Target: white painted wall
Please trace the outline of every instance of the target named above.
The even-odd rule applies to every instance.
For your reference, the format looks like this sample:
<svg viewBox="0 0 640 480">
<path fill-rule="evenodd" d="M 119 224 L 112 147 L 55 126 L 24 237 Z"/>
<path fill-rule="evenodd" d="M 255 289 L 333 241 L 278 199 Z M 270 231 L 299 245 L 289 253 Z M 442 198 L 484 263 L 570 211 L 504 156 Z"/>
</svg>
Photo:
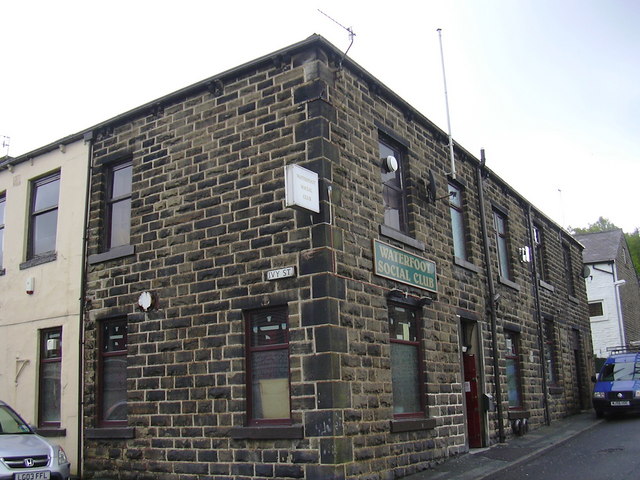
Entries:
<svg viewBox="0 0 640 480">
<path fill-rule="evenodd" d="M 12 170 L 0 170 L 0 192 L 6 195 L 4 246 L 4 275 L 0 275 L 0 365 L 0 398 L 10 404 L 32 425 L 37 426 L 38 400 L 39 330 L 62 326 L 61 428 L 66 430 L 66 436 L 50 438 L 63 447 L 72 462 L 73 473 L 77 473 L 79 416 L 80 304 L 83 242 L 87 181 L 88 148 L 82 140 L 16 165 Z M 61 173 L 56 246 L 57 260 L 21 270 L 20 266 L 25 260 L 31 180 L 59 169 Z M 28 278 L 34 278 L 34 294 L 27 294 L 25 286 Z"/>
<path fill-rule="evenodd" d="M 589 302 L 599 301 L 603 301 L 603 315 L 596 317 L 590 317 L 594 355 L 601 357 L 608 357 L 607 348 L 624 345 L 624 340 L 621 330 L 621 321 L 619 316 L 618 301 L 614 285 L 615 277 L 615 267 L 612 263 L 590 264 L 591 275 L 586 278 L 587 297 Z"/>
</svg>

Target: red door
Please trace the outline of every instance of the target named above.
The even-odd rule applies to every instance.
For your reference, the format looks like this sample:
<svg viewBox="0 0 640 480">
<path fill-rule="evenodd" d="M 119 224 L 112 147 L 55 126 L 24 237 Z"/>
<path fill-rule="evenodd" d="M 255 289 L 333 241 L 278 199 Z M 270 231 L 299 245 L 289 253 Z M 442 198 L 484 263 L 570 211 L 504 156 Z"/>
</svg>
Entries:
<svg viewBox="0 0 640 480">
<path fill-rule="evenodd" d="M 481 427 L 480 404 L 478 392 L 478 384 L 476 362 L 475 355 L 463 353 L 464 375 L 464 387 L 466 400 L 467 426 L 470 448 L 477 448 L 482 447 L 482 432 Z"/>
</svg>

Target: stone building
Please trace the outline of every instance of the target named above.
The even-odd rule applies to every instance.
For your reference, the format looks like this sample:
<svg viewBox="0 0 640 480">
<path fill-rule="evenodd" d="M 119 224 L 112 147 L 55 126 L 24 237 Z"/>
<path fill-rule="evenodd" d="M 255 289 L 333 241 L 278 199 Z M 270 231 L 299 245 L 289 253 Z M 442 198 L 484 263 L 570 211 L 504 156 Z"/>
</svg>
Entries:
<svg viewBox="0 0 640 480">
<path fill-rule="evenodd" d="M 594 353 L 598 358 L 606 358 L 613 348 L 632 344 L 640 345 L 640 287 L 629 249 L 622 230 L 618 229 L 609 231 L 575 235 L 576 239 L 584 245 L 584 263 L 587 268 L 586 283 Z"/>
<path fill-rule="evenodd" d="M 592 356 L 585 286 L 580 279 L 582 246 L 471 154 L 455 144 L 455 162 L 449 159 L 449 138 L 439 128 L 321 37 L 311 38 L 188 87 L 98 125 L 86 132 L 92 148 L 87 287 L 88 310 L 85 321 L 84 474 L 86 478 L 186 479 L 293 478 L 322 479 L 392 479 L 416 472 L 443 458 L 488 445 L 588 407 Z"/>
</svg>

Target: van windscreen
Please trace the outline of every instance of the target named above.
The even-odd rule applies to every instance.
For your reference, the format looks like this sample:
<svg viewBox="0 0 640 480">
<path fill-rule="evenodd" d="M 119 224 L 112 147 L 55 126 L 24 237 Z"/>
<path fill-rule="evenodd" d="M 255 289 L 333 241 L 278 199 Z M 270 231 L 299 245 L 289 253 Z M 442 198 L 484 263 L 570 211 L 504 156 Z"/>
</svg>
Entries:
<svg viewBox="0 0 640 480">
<path fill-rule="evenodd" d="M 600 381 L 621 381 L 640 380 L 640 364 L 632 362 L 625 362 L 623 363 L 612 363 L 604 365 L 600 376 Z"/>
</svg>

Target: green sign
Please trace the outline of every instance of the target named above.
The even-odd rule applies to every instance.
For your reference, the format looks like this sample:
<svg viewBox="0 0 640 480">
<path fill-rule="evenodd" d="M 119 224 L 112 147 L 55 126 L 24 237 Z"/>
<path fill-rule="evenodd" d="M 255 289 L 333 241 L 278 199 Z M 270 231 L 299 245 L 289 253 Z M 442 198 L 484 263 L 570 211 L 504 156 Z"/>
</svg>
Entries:
<svg viewBox="0 0 640 480">
<path fill-rule="evenodd" d="M 393 280 L 422 289 L 437 293 L 436 270 L 436 263 L 426 259 L 406 252 L 402 250 L 376 240 L 374 240 L 374 273 L 379 276 Z"/>
</svg>

